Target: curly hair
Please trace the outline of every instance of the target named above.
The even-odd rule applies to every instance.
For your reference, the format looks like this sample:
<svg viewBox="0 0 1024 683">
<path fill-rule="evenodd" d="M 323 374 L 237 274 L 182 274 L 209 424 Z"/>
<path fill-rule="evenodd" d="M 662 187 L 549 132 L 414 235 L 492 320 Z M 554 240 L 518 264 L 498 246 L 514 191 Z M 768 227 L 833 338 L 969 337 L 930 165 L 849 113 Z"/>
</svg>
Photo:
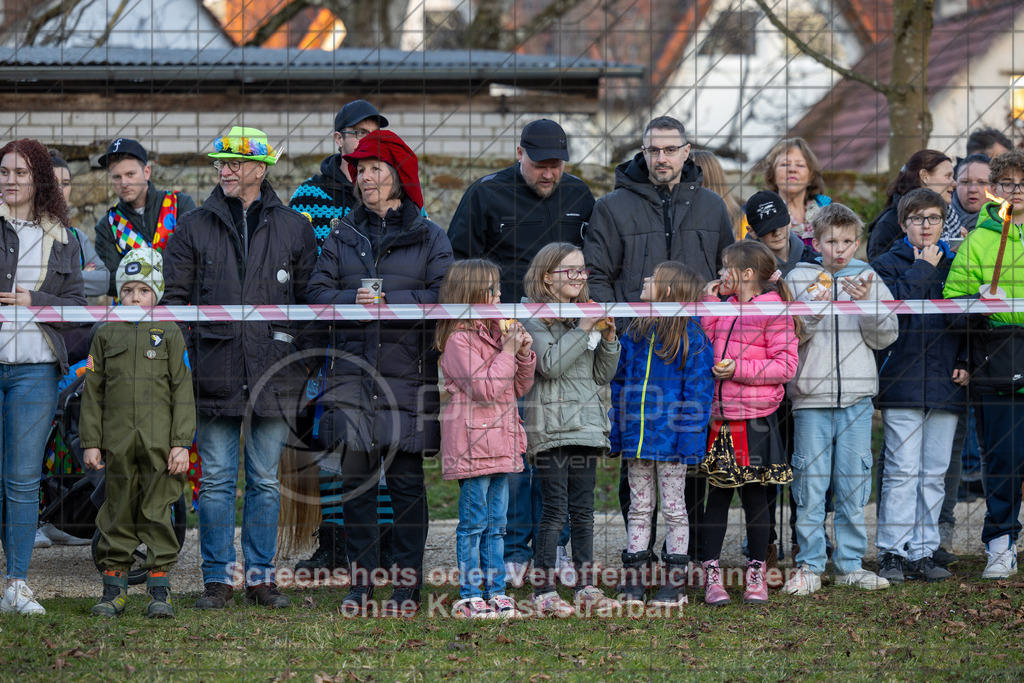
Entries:
<svg viewBox="0 0 1024 683">
<path fill-rule="evenodd" d="M 990 171 L 989 180 L 992 183 L 996 183 L 1005 176 L 1013 171 L 1017 171 L 1019 174 L 1024 175 L 1024 149 L 1018 148 L 1014 148 L 992 159 L 989 166 Z"/>
<path fill-rule="evenodd" d="M 0 149 L 0 160 L 9 153 L 15 153 L 25 160 L 30 170 L 34 186 L 33 209 L 33 216 L 37 221 L 46 215 L 66 226 L 70 224 L 68 209 L 55 174 L 52 159 L 46 147 L 41 143 L 35 140 L 24 138 L 9 142 Z"/>
<path fill-rule="evenodd" d="M 806 194 L 807 200 L 819 195 L 824 195 L 826 191 L 826 186 L 822 171 L 822 167 L 817 157 L 806 141 L 798 137 L 782 140 L 773 147 L 763 161 L 765 187 L 778 194 L 779 186 L 775 176 L 775 166 L 779 158 L 784 155 L 791 149 L 796 149 L 802 154 L 809 169 L 809 179 Z"/>
</svg>

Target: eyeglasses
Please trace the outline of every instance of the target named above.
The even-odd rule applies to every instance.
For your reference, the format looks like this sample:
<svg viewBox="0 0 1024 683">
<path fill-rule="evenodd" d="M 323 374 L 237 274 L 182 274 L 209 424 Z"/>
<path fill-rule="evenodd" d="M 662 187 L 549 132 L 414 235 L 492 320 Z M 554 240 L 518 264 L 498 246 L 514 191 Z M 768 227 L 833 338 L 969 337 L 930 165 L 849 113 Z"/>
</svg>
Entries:
<svg viewBox="0 0 1024 683">
<path fill-rule="evenodd" d="M 669 146 L 660 148 L 656 147 L 642 147 L 644 154 L 652 158 L 658 158 L 663 152 L 668 158 L 675 157 L 686 145 L 682 146 Z"/>
<path fill-rule="evenodd" d="M 238 172 L 240 169 L 243 162 L 237 159 L 232 159 L 230 160 L 218 160 L 213 163 L 214 168 L 219 171 L 225 166 L 232 172 Z"/>
<path fill-rule="evenodd" d="M 352 129 L 345 130 L 339 131 L 343 137 L 350 136 L 360 140 L 367 135 L 372 131 Z"/>
<path fill-rule="evenodd" d="M 922 226 L 927 222 L 928 225 L 933 227 L 942 224 L 944 219 L 941 216 L 935 215 L 922 216 L 918 215 L 911 215 L 906 218 L 907 223 L 914 226 Z"/>
<path fill-rule="evenodd" d="M 1016 191 L 1024 191 L 1024 182 L 1018 183 L 1003 181 L 996 183 L 1002 192 L 1009 194 Z"/>
<path fill-rule="evenodd" d="M 571 280 L 575 280 L 583 278 L 588 278 L 591 273 L 591 269 L 564 268 L 566 269 L 553 270 L 551 274 L 558 273 L 565 273 L 567 278 Z"/>
</svg>

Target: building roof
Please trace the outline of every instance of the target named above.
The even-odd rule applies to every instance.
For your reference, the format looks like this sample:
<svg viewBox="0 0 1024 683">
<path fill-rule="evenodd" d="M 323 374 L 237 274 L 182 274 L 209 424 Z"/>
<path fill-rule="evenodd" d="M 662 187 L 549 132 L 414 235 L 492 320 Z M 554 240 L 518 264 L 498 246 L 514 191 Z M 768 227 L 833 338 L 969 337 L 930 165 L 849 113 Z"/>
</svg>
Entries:
<svg viewBox="0 0 1024 683">
<path fill-rule="evenodd" d="M 889 141 L 888 106 L 885 97 L 859 82 L 843 79 L 824 97 L 787 133 L 787 137 L 804 137 L 825 167 L 840 170 L 861 170 L 874 159 Z M 986 53 L 993 39 L 1012 30 L 1019 3 L 1008 3 L 948 18 L 934 25 L 930 44 L 927 83 L 932 101 L 972 60 Z M 892 42 L 891 37 L 868 51 L 852 70 L 868 76 L 882 83 L 889 82 L 892 74 Z"/>
<path fill-rule="evenodd" d="M 335 51 L 250 48 L 175 50 L 80 48 L 57 50 L 50 48 L 0 48 L 0 91 L 35 92 L 94 92 L 98 91 L 179 93 L 184 92 L 223 92 L 226 88 L 263 93 L 279 92 L 300 93 L 334 92 L 342 88 L 351 92 L 383 92 L 472 93 L 493 84 L 505 84 L 521 88 L 596 95 L 602 78 L 642 78 L 643 67 L 561 55 L 531 55 L 461 50 L 409 52 L 346 47 Z"/>
</svg>

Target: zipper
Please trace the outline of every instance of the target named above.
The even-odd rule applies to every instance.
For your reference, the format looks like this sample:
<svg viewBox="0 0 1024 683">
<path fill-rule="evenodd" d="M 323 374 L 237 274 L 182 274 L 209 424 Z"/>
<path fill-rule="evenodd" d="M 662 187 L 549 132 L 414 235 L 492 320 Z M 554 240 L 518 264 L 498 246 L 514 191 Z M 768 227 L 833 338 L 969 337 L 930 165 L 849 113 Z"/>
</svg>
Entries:
<svg viewBox="0 0 1024 683">
<path fill-rule="evenodd" d="M 841 408 L 842 382 L 840 363 L 841 356 L 839 345 L 840 347 L 839 319 L 838 314 L 833 313 L 833 332 L 836 341 L 835 346 L 835 368 L 837 383 L 836 408 Z M 839 280 L 834 276 L 832 286 L 834 291 L 833 296 L 833 301 L 837 301 L 839 286 Z"/>
<path fill-rule="evenodd" d="M 644 439 L 645 429 L 645 418 L 646 390 L 649 380 L 651 364 L 651 358 L 653 354 L 654 337 L 653 335 L 649 341 L 649 347 L 644 381 L 642 387 L 640 426 L 640 436 L 635 457 L 639 459 Z"/>
<path fill-rule="evenodd" d="M 723 389 L 724 381 L 718 381 L 718 389 L 719 411 L 722 417 L 722 421 L 725 422 L 724 414 Z M 738 318 L 734 317 L 725 341 L 723 348 L 723 361 L 736 323 L 737 323 Z"/>
</svg>

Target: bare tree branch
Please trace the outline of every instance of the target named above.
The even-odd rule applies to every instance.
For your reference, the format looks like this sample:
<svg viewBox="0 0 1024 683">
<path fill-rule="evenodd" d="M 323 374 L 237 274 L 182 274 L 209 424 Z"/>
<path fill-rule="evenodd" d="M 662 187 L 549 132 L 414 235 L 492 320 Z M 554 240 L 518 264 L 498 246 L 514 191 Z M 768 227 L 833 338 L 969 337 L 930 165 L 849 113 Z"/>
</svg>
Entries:
<svg viewBox="0 0 1024 683">
<path fill-rule="evenodd" d="M 101 47 L 105 44 L 124 10 L 129 0 L 121 0 L 119 5 L 109 19 L 105 28 L 104 32 L 96 42 L 96 47 Z"/>
<path fill-rule="evenodd" d="M 553 0 L 547 7 L 523 25 L 510 34 L 502 34 L 512 37 L 501 42 L 505 43 L 499 49 L 513 50 L 537 34 L 547 29 L 584 0 Z"/>
<path fill-rule="evenodd" d="M 311 6 L 317 6 L 321 4 L 308 0 L 292 0 L 279 10 L 266 18 L 257 28 L 250 39 L 244 43 L 244 46 L 255 47 L 261 46 L 275 33 L 303 10 Z"/>
<path fill-rule="evenodd" d="M 76 8 L 83 0 L 63 0 L 59 4 L 52 6 L 33 19 L 26 32 L 26 41 L 27 45 L 34 45 L 39 33 L 48 22 L 57 17 L 68 14 Z"/>
<path fill-rule="evenodd" d="M 891 91 L 891 87 L 838 64 L 824 54 L 814 49 L 785 24 L 780 19 L 768 6 L 766 0 L 753 0 L 765 14 L 771 24 L 787 38 L 792 41 L 801 52 L 843 77 L 863 84 L 880 94 L 888 96 Z"/>
</svg>

